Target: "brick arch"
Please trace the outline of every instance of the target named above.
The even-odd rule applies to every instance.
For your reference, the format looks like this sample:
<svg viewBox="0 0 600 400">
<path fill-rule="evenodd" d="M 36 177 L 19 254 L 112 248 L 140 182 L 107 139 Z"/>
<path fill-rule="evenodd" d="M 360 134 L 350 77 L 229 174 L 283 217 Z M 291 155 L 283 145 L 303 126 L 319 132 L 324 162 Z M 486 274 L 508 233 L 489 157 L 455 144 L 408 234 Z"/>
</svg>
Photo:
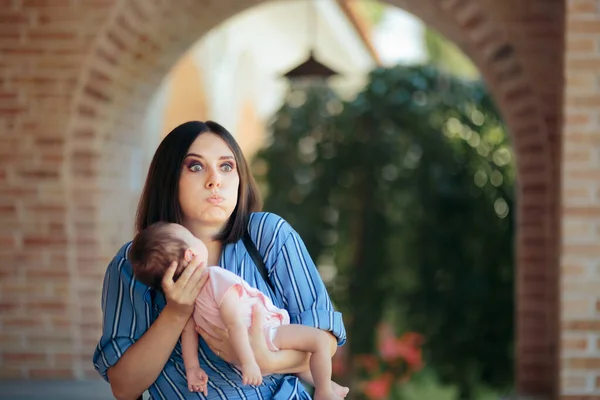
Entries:
<svg viewBox="0 0 600 400">
<path fill-rule="evenodd" d="M 83 368 L 86 375 L 98 377 L 91 369 L 91 353 L 100 328 L 101 316 L 97 306 L 100 294 L 98 287 L 111 256 L 124 243 L 132 238 L 135 208 L 140 190 L 139 181 L 143 181 L 152 154 L 160 137 L 148 138 L 144 133 L 145 111 L 153 94 L 166 74 L 192 44 L 219 23 L 253 5 L 244 1 L 211 2 L 205 7 L 194 1 L 179 1 L 175 4 L 158 0 L 116 0 L 106 12 L 106 19 L 90 43 L 86 58 L 81 65 L 64 136 L 64 175 L 66 204 L 65 217 L 65 260 L 71 284 L 69 311 L 72 319 L 69 329 L 77 356 L 72 366 L 72 376 L 81 377 Z"/>
<path fill-rule="evenodd" d="M 534 80 L 506 32 L 506 24 L 501 26 L 495 22 L 479 1 L 437 0 L 441 9 L 454 17 L 466 36 L 469 53 L 481 70 L 512 134 L 512 140 L 517 159 L 518 187 L 516 261 L 516 385 L 520 394 L 557 397 L 559 390 L 559 323 L 558 268 L 559 186 L 560 176 L 558 170 L 560 163 L 557 146 L 553 141 L 552 134 L 536 89 L 530 83 Z"/>
<path fill-rule="evenodd" d="M 139 189 L 131 183 L 140 171 L 139 165 L 147 165 L 147 154 L 139 154 L 145 139 L 141 123 L 150 96 L 169 69 L 192 43 L 220 22 L 264 0 L 223 0 L 216 2 L 183 1 L 171 4 L 160 1 L 122 0 L 116 2 L 111 14 L 90 48 L 87 59 L 81 70 L 65 140 L 65 164 L 68 204 L 67 234 L 70 272 L 84 286 L 93 284 L 106 264 L 93 259 L 88 273 L 78 267 L 87 254 L 109 254 L 132 235 L 131 221 Z M 409 11 L 455 42 L 471 57 L 482 73 L 511 131 L 516 152 L 519 184 L 517 260 L 517 326 L 518 348 L 517 376 L 520 392 L 528 394 L 555 394 L 557 360 L 556 347 L 557 324 L 555 318 L 556 305 L 547 300 L 556 301 L 556 187 L 553 183 L 557 161 L 553 156 L 548 130 L 535 92 L 528 82 L 527 70 L 504 30 L 476 0 L 387 0 L 391 4 Z M 81 234 L 92 235 L 87 246 L 81 246 Z"/>
<path fill-rule="evenodd" d="M 519 394 L 543 396 L 557 396 L 559 389 L 558 343 L 559 339 L 558 257 L 559 225 L 558 217 L 559 185 L 559 151 L 553 141 L 536 92 L 530 83 L 532 79 L 530 74 L 506 31 L 507 23 L 500 24 L 492 18 L 492 11 L 489 2 L 487 8 L 479 0 L 434 0 L 428 3 L 408 0 L 385 0 L 390 4 L 399 6 L 419 17 L 426 23 L 459 45 L 478 67 L 492 94 L 510 132 L 516 159 L 518 183 L 516 258 L 516 349 L 515 382 Z"/>
</svg>

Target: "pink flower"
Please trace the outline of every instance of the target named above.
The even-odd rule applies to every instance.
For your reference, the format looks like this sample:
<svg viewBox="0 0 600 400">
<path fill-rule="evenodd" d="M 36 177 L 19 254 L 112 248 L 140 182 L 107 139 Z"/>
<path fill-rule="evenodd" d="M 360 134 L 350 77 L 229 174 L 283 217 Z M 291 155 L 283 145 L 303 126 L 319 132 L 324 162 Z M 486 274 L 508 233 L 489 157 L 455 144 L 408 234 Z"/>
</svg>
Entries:
<svg viewBox="0 0 600 400">
<path fill-rule="evenodd" d="M 398 347 L 398 351 L 406 361 L 409 366 L 413 369 L 420 369 L 422 366 L 422 353 L 420 348 L 425 340 L 422 335 L 412 332 L 404 334 L 400 339 L 399 337 L 397 345 Z"/>
<path fill-rule="evenodd" d="M 412 346 L 408 345 L 400 340 L 397 340 L 395 344 L 395 350 L 397 357 L 404 359 L 409 366 L 414 369 L 419 367 L 422 361 L 421 356 L 421 350 Z"/>
<path fill-rule="evenodd" d="M 379 341 L 379 352 L 383 360 L 387 362 L 393 362 L 400 359 L 405 361 L 411 368 L 415 369 L 421 366 L 422 360 L 420 347 L 423 341 L 422 335 L 410 332 L 399 338 L 394 337 L 387 328 L 384 329 L 380 330 Z"/>
<path fill-rule="evenodd" d="M 373 380 L 366 382 L 363 391 L 366 396 L 371 399 L 384 399 L 388 397 L 390 392 L 391 386 L 393 379 L 391 374 L 387 373 Z"/>
<path fill-rule="evenodd" d="M 368 373 L 372 373 L 377 371 L 379 368 L 379 362 L 376 356 L 372 354 L 364 354 L 362 355 L 358 355 L 356 358 L 358 364 L 365 368 L 365 369 Z"/>
<path fill-rule="evenodd" d="M 415 347 L 421 347 L 424 342 L 424 340 L 423 336 L 415 332 L 408 332 L 401 336 L 400 340 L 409 345 Z"/>
<path fill-rule="evenodd" d="M 396 338 L 392 337 L 386 337 L 380 341 L 379 346 L 379 352 L 384 361 L 389 361 L 387 362 L 397 359 L 400 355 L 398 351 Z"/>
</svg>

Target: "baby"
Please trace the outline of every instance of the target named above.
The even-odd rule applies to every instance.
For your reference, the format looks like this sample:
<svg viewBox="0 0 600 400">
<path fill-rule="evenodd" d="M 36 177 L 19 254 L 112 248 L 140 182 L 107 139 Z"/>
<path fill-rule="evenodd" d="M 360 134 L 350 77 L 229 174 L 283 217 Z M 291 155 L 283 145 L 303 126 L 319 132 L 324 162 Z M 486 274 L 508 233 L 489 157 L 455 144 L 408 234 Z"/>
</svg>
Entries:
<svg viewBox="0 0 600 400">
<path fill-rule="evenodd" d="M 194 311 L 181 336 L 182 352 L 189 390 L 207 394 L 208 376 L 199 364 L 198 352 L 198 336 L 194 329 L 196 324 L 215 337 L 214 326 L 228 330 L 233 349 L 239 361 L 242 374 L 243 384 L 258 385 L 262 383 L 262 375 L 249 341 L 248 330 L 251 324 L 253 306 L 258 305 L 263 308 L 265 339 L 270 350 L 291 349 L 311 353 L 309 370 L 296 374 L 299 378 L 315 387 L 314 399 L 319 400 L 330 400 L 344 398 L 349 390 L 331 381 L 332 372 L 329 334 L 319 329 L 299 324 L 290 324 L 288 312 L 275 306 L 268 296 L 251 286 L 239 276 L 218 266 L 207 266 L 204 272 L 209 278 L 196 299 Z M 162 290 L 161 283 L 165 272 L 172 261 L 179 261 L 174 280 L 178 278 L 189 261 L 194 257 L 199 257 L 206 262 L 208 256 L 205 244 L 184 227 L 173 223 L 158 222 L 137 234 L 129 251 L 135 278 L 156 290 Z"/>
</svg>

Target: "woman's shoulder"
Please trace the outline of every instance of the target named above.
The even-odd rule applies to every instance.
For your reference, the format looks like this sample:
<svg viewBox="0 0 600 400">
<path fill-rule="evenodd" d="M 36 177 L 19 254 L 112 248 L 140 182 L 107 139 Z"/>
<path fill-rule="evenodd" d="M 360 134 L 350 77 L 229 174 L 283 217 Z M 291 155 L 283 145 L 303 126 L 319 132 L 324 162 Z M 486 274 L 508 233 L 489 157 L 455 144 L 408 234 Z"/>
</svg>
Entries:
<svg viewBox="0 0 600 400">
<path fill-rule="evenodd" d="M 294 231 L 290 224 L 282 217 L 272 212 L 255 212 L 250 215 L 249 230 L 251 236 L 253 240 L 260 240 L 264 238 L 282 237 L 286 238 Z"/>
<path fill-rule="evenodd" d="M 132 243 L 132 241 L 130 240 L 122 245 L 119 249 L 115 255 L 115 258 L 119 257 L 124 259 L 128 260 L 128 253 Z"/>
<path fill-rule="evenodd" d="M 258 212 L 251 215 L 250 219 L 249 230 L 250 236 L 252 240 L 267 264 L 274 261 L 276 257 L 291 237 L 295 237 L 295 241 L 301 241 L 298 235 L 291 225 L 283 218 L 276 214 L 268 212 Z"/>
<path fill-rule="evenodd" d="M 145 295 L 150 295 L 148 292 L 148 287 L 135 279 L 132 267 L 128 257 L 128 252 L 132 242 L 128 242 L 120 247 L 109 263 L 106 270 L 104 278 L 102 299 L 103 309 L 114 306 L 124 307 L 122 302 L 128 300 L 128 304 L 139 311 L 144 309 L 144 301 L 134 302 L 132 298 L 145 299 Z M 128 288 L 126 296 L 123 292 L 124 288 Z"/>
<path fill-rule="evenodd" d="M 131 279 L 132 277 L 132 269 L 129 261 L 128 254 L 132 242 L 130 241 L 121 246 L 112 259 L 109 263 L 107 269 L 107 274 L 119 273 L 119 275 L 125 274 L 125 276 Z"/>
</svg>

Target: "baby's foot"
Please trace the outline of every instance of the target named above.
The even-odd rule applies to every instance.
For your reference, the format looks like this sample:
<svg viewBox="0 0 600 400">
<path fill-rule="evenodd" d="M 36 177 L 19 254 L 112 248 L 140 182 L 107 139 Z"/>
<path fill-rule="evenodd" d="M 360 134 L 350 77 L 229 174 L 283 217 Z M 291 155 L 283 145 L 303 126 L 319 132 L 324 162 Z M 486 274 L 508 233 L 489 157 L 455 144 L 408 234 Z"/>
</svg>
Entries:
<svg viewBox="0 0 600 400">
<path fill-rule="evenodd" d="M 208 395 L 207 386 L 208 381 L 208 377 L 206 373 L 202 368 L 198 367 L 194 367 L 186 369 L 186 375 L 188 386 L 189 391 L 194 392 L 202 392 L 206 396 Z"/>
<path fill-rule="evenodd" d="M 328 390 L 320 390 L 316 388 L 315 387 L 314 397 L 313 395 L 314 400 L 340 400 L 344 398 L 344 396 L 340 396 L 333 388 L 333 384 Z"/>
<path fill-rule="evenodd" d="M 242 364 L 243 385 L 260 385 L 262 382 L 262 374 L 258 364 L 255 362 L 250 364 Z"/>
<path fill-rule="evenodd" d="M 343 398 L 345 398 L 349 392 L 349 388 L 340 385 L 335 382 L 332 381 L 331 383 L 331 387 L 334 393 Z"/>
</svg>

